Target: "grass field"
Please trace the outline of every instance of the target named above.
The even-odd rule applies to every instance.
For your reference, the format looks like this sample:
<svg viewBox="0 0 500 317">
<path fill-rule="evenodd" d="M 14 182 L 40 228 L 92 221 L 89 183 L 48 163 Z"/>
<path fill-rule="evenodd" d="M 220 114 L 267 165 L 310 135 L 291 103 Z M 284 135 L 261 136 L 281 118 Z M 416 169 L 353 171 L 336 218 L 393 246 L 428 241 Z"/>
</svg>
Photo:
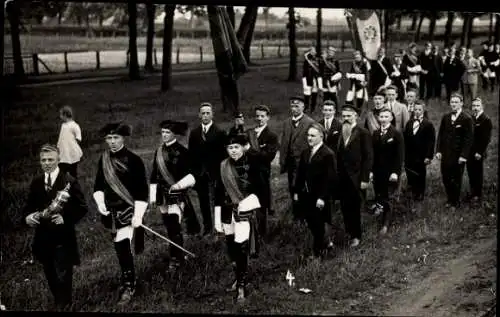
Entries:
<svg viewBox="0 0 500 317">
<path fill-rule="evenodd" d="M 340 212 L 334 215 L 336 253 L 321 263 L 304 261 L 302 255 L 310 251 L 312 240 L 307 229 L 291 223 L 286 177 L 278 175 L 278 168 L 274 163 L 272 179 L 274 208 L 278 214 L 270 220 L 271 242 L 264 247 L 259 258 L 250 263 L 250 297 L 244 306 L 234 305 L 231 294 L 226 294 L 223 289 L 232 279 L 232 272 L 225 254 L 224 242 L 189 238 L 185 246 L 199 256 L 174 274 L 166 273 L 167 244 L 159 240 L 146 237 L 146 251 L 135 259 L 140 288 L 135 299 L 126 312 L 194 313 L 359 314 L 379 315 L 392 310 L 394 305 L 438 270 L 470 250 L 481 250 L 482 258 L 473 258 L 480 273 L 495 267 L 496 219 L 488 215 L 497 213 L 497 190 L 498 128 L 495 123 L 485 169 L 485 198 L 490 207 L 472 208 L 466 203 L 454 213 L 444 209 L 444 193 L 437 161 L 431 164 L 428 174 L 427 200 L 414 206 L 405 198 L 400 201 L 392 227 L 385 238 L 377 236 L 376 218 L 363 213 L 364 240 L 357 250 L 346 250 L 343 241 L 343 224 Z M 74 107 L 76 119 L 83 129 L 84 158 L 79 168 L 80 180 L 91 210 L 77 227 L 82 263 L 74 273 L 74 310 L 120 312 L 115 303 L 119 279 L 119 267 L 108 233 L 99 222 L 99 217 L 91 196 L 97 161 L 103 144 L 96 131 L 109 120 L 124 120 L 133 125 L 133 135 L 127 145 L 145 160 L 146 168 L 150 171 L 154 147 L 159 143 L 158 123 L 165 118 L 183 119 L 195 126 L 198 106 L 202 100 L 216 104 L 216 122 L 227 129 L 231 118 L 220 110 L 219 90 L 214 75 L 176 76 L 173 91 L 159 94 L 159 79 L 151 78 L 135 82 L 123 81 L 31 88 L 22 91 L 22 100 L 5 110 L 3 155 L 5 160 L 2 189 L 5 198 L 2 202 L 2 253 L 0 290 L 2 303 L 10 310 L 48 310 L 50 294 L 40 266 L 22 263 L 29 258 L 32 230 L 22 227 L 20 214 L 32 176 L 39 171 L 37 149 L 43 142 L 57 142 L 59 124 L 55 102 L 68 103 Z M 288 114 L 288 96 L 301 93 L 300 82 L 285 82 L 287 70 L 283 68 L 248 72 L 240 81 L 242 111 L 249 117 L 253 106 L 260 103 L 270 104 L 273 111 L 270 127 L 280 132 L 280 123 Z M 496 276 L 479 274 L 479 278 L 465 281 L 460 292 L 481 294 L 482 301 L 468 298 L 473 304 L 466 306 L 450 303 L 448 309 L 456 316 L 471 316 L 483 310 L 496 300 L 489 290 L 496 288 Z M 484 94 L 487 114 L 498 123 L 498 89 L 492 94 Z M 437 128 L 440 116 L 449 109 L 444 103 L 436 101 L 429 105 L 429 116 Z M 161 233 L 166 233 L 157 211 L 146 216 L 145 223 Z M 288 268 L 295 274 L 297 288 L 290 288 L 284 279 Z M 310 288 L 313 292 L 307 295 L 296 291 L 300 287 Z M 452 289 L 445 289 L 444 295 L 452 293 Z"/>
</svg>

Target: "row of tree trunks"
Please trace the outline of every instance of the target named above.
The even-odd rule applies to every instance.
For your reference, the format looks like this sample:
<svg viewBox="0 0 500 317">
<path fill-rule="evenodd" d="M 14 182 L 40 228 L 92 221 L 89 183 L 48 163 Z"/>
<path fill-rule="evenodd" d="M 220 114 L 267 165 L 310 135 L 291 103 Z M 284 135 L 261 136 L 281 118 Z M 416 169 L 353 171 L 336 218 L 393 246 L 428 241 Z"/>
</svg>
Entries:
<svg viewBox="0 0 500 317">
<path fill-rule="evenodd" d="M 296 81 L 297 75 L 297 47 L 295 39 L 296 39 L 296 26 L 295 11 L 294 7 L 289 7 L 288 13 L 289 17 L 289 21 L 287 25 L 289 29 L 288 36 L 290 56 L 289 72 L 288 81 Z"/>
<path fill-rule="evenodd" d="M 149 72 L 154 72 L 153 59 L 153 49 L 154 43 L 153 45 L 155 30 L 155 26 L 154 24 L 156 8 L 155 4 L 151 2 L 146 3 L 147 23 L 147 36 L 146 51 L 145 70 Z"/>
<path fill-rule="evenodd" d="M 170 89 L 172 85 L 171 80 L 171 71 L 172 73 L 171 64 L 172 50 L 173 28 L 173 23 L 176 6 L 175 4 L 165 4 L 164 7 L 165 16 L 164 19 L 163 44 L 162 70 L 161 91 L 166 91 Z"/>
</svg>

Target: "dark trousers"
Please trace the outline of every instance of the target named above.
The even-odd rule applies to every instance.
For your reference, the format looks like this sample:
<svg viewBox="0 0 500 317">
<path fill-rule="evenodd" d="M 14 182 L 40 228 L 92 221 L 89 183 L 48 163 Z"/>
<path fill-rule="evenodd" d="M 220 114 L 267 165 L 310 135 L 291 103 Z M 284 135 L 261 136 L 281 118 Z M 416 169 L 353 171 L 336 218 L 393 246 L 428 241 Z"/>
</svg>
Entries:
<svg viewBox="0 0 500 317">
<path fill-rule="evenodd" d="M 213 203 L 212 202 L 213 198 L 212 191 L 215 185 L 213 181 L 207 176 L 202 176 L 197 179 L 195 189 L 198 195 L 200 209 L 203 219 L 204 229 L 204 233 L 211 232 L 213 227 L 212 214 L 212 207 Z"/>
<path fill-rule="evenodd" d="M 423 75 L 423 73 L 420 77 L 419 95 L 421 99 L 422 98 L 429 99 L 433 97 L 433 92 L 435 84 L 434 83 L 434 78 L 430 75 Z"/>
<path fill-rule="evenodd" d="M 340 203 L 344 221 L 346 232 L 353 238 L 361 239 L 362 232 L 361 227 L 361 206 L 363 198 L 364 192 L 358 186 L 354 186 L 350 178 L 340 176 L 340 184 L 342 184 L 340 191 Z"/>
<path fill-rule="evenodd" d="M 302 209 L 304 209 L 305 219 L 313 237 L 313 253 L 316 257 L 320 256 L 325 247 L 325 223 L 324 210 L 321 210 L 316 207 L 316 199 L 312 198 L 307 195 L 301 195 L 303 196 L 298 198 L 302 200 L 301 205 Z M 325 201 L 325 208 L 327 208 L 329 201 Z"/>
<path fill-rule="evenodd" d="M 249 242 L 248 240 L 241 243 L 237 243 L 234 239 L 234 235 L 226 235 L 226 240 L 227 252 L 233 268 L 235 275 L 238 288 L 239 287 L 245 287 L 247 282 L 248 269 L 249 249 Z"/>
<path fill-rule="evenodd" d="M 373 183 L 375 194 L 375 198 L 378 203 L 383 206 L 382 222 L 382 226 L 389 226 L 392 219 L 393 211 L 393 207 L 392 198 L 394 194 L 398 187 L 398 182 L 389 182 L 389 175 L 385 174 L 377 175 L 375 173 Z"/>
<path fill-rule="evenodd" d="M 443 82 L 441 77 L 439 76 L 437 77 L 436 77 L 433 83 L 434 84 L 433 91 L 433 96 L 437 98 L 441 98 L 442 90 L 442 86 Z"/>
<path fill-rule="evenodd" d="M 74 177 L 77 178 L 77 172 L 78 162 L 76 163 L 71 164 L 65 163 L 59 163 L 59 167 L 60 169 L 63 173 L 67 172 Z"/>
<path fill-rule="evenodd" d="M 115 249 L 118 259 L 121 270 L 122 276 L 122 285 L 134 289 L 135 287 L 135 271 L 133 255 L 131 249 L 131 242 L 129 239 L 125 239 L 118 242 L 114 242 Z"/>
<path fill-rule="evenodd" d="M 294 219 L 295 220 L 303 220 L 304 218 L 300 206 L 293 200 L 294 188 L 295 178 L 296 180 L 297 168 L 294 159 L 289 160 L 294 162 L 289 163 L 288 170 L 287 169 L 288 177 L 288 186 L 292 201 L 292 211 Z"/>
<path fill-rule="evenodd" d="M 469 181 L 471 193 L 472 197 L 476 197 L 480 198 L 482 197 L 483 177 L 483 163 L 484 165 L 483 159 L 477 160 L 475 158 L 471 158 L 467 160 L 467 170 Z"/>
<path fill-rule="evenodd" d="M 461 189 L 463 173 L 465 168 L 465 164 L 458 164 L 458 157 L 455 162 L 446 164 L 444 163 L 441 164 L 441 171 L 443 183 L 447 197 L 448 203 L 455 207 L 459 206 Z"/>
<path fill-rule="evenodd" d="M 50 290 L 54 297 L 55 303 L 58 306 L 63 306 L 71 304 L 72 300 L 72 285 L 73 265 L 69 259 L 66 251 L 65 251 L 63 246 L 58 246 L 55 250 L 52 258 L 43 263 L 43 268 Z"/>
<path fill-rule="evenodd" d="M 406 162 L 405 170 L 406 170 L 407 181 L 410 188 L 412 192 L 414 199 L 418 199 L 418 200 L 422 199 L 425 193 L 426 181 L 426 165 L 422 162 L 413 162 L 409 161 L 411 162 Z"/>
<path fill-rule="evenodd" d="M 178 245 L 183 246 L 183 237 L 181 229 L 181 225 L 179 221 L 179 216 L 175 214 L 163 214 L 162 216 L 164 224 L 167 230 L 168 238 Z M 170 256 L 172 259 L 180 261 L 183 257 L 183 251 L 176 247 L 171 245 L 170 248 Z"/>
</svg>

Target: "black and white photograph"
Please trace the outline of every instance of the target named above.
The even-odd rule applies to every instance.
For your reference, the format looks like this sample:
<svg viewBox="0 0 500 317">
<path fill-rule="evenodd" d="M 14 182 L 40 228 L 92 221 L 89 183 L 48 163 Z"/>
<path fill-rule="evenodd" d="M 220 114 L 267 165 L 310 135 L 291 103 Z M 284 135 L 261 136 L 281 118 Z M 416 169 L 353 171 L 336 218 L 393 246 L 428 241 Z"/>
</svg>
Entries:
<svg viewBox="0 0 500 317">
<path fill-rule="evenodd" d="M 500 101 L 500 12 L 455 8 L 442 5 L 436 10 L 388 8 L 339 7 L 356 3 L 275 3 L 265 7 L 263 1 L 192 5 L 187 1 L 52 1 L 2 0 L 0 52 L 1 118 L 0 312 L 81 312 L 221 315 L 458 316 L 496 317 L 497 283 L 498 126 Z"/>
</svg>

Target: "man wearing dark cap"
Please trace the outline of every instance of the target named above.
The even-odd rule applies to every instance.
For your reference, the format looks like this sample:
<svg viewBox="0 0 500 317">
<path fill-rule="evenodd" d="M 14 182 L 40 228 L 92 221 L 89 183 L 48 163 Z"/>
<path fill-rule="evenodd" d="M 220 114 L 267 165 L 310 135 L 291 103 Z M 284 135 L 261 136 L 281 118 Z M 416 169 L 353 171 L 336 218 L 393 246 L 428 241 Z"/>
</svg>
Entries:
<svg viewBox="0 0 500 317">
<path fill-rule="evenodd" d="M 258 253 L 258 245 L 256 215 L 257 210 L 262 207 L 258 197 L 262 196 L 261 192 L 265 189 L 264 174 L 262 158 L 251 151 L 245 151 L 244 147 L 249 141 L 245 134 L 228 136 L 226 147 L 229 157 L 223 160 L 220 165 L 220 177 L 217 182 L 215 200 L 215 230 L 225 234 L 228 252 L 236 277 L 228 291 L 236 291 L 236 300 L 241 303 L 247 298 L 246 290 L 249 256 L 255 257 Z"/>
<path fill-rule="evenodd" d="M 336 49 L 330 45 L 327 50 L 327 54 L 323 58 L 322 68 L 323 72 L 323 100 L 332 100 L 336 106 L 339 106 L 338 99 L 338 94 L 340 90 L 340 82 L 343 76 L 341 70 L 339 62 L 335 57 Z"/>
<path fill-rule="evenodd" d="M 368 101 L 368 95 L 367 86 L 369 82 L 369 73 L 371 68 L 370 64 L 362 55 L 360 51 L 354 51 L 354 59 L 351 65 L 350 69 L 346 74 L 346 78 L 351 80 L 350 88 L 346 96 L 346 102 L 353 104 L 359 109 L 361 109 L 365 101 Z"/>
<path fill-rule="evenodd" d="M 319 60 L 315 47 L 311 46 L 310 50 L 304 54 L 303 73 L 302 80 L 304 97 L 305 109 L 307 112 L 310 108 L 312 114 L 314 112 L 317 100 L 318 91 L 322 90 L 323 86 L 320 67 Z"/>
<path fill-rule="evenodd" d="M 373 106 L 367 111 L 366 111 L 362 122 L 364 122 L 363 127 L 368 130 L 371 136 L 375 130 L 376 131 L 380 126 L 379 119 L 379 115 L 380 111 L 388 108 L 385 104 L 385 96 L 383 92 L 384 90 L 378 90 L 373 97 Z M 394 119 L 391 123 L 395 125 Z"/>
<path fill-rule="evenodd" d="M 100 132 L 104 138 L 107 146 L 99 160 L 97 173 L 95 181 L 93 197 L 97 205 L 103 225 L 112 231 L 115 249 L 122 272 L 122 284 L 119 305 L 129 303 L 135 293 L 135 275 L 134 260 L 131 249 L 132 238 L 135 242 L 134 250 L 137 255 L 144 250 L 144 231 L 141 226 L 148 203 L 148 187 L 145 167 L 141 158 L 125 147 L 125 138 L 131 134 L 131 127 L 123 123 L 111 123 L 102 128 Z"/>
<path fill-rule="evenodd" d="M 200 227 L 190 199 L 186 191 L 195 185 L 195 179 L 190 170 L 188 150 L 177 141 L 176 135 L 185 135 L 188 128 L 187 123 L 167 120 L 160 123 L 162 143 L 155 153 L 150 181 L 150 188 L 149 201 L 152 206 L 158 205 L 166 228 L 168 236 L 171 240 L 179 245 L 183 246 L 183 238 L 181 225 L 183 217 L 187 217 L 188 232 L 192 234 L 199 233 Z M 170 246 L 170 269 L 174 269 L 180 265 L 184 257 L 181 250 L 173 246 Z"/>
<path fill-rule="evenodd" d="M 267 230 L 267 214 L 272 215 L 273 213 L 271 203 L 272 199 L 271 184 L 271 163 L 274 159 L 279 148 L 278 136 L 267 126 L 270 116 L 270 109 L 265 105 L 260 105 L 255 108 L 255 121 L 257 125 L 255 128 L 247 130 L 247 136 L 248 136 L 251 148 L 259 154 L 263 158 L 265 175 L 264 176 L 266 184 L 265 190 L 262 191 L 262 196 L 258 198 L 261 202 L 262 206 L 258 214 L 259 224 L 259 230 L 261 234 L 265 235 Z"/>
<path fill-rule="evenodd" d="M 245 132 L 244 124 L 244 117 L 243 113 L 240 112 L 236 114 L 234 118 L 234 124 L 230 129 L 228 132 L 228 135 L 233 135 L 240 134 Z"/>
<path fill-rule="evenodd" d="M 213 122 L 213 106 L 209 103 L 202 103 L 200 107 L 199 116 L 201 122 L 199 126 L 192 130 L 189 136 L 188 149 L 191 162 L 192 173 L 196 180 L 195 190 L 197 191 L 201 213 L 203 218 L 204 228 L 203 235 L 211 234 L 213 229 L 212 215 L 213 201 L 213 189 L 216 181 L 219 177 L 220 169 L 220 163 L 227 155 L 224 144 L 226 137 L 226 133 Z"/>
<path fill-rule="evenodd" d="M 283 173 L 288 172 L 288 183 L 290 196 L 293 200 L 293 187 L 295 183 L 296 174 L 301 153 L 308 147 L 307 136 L 307 130 L 314 120 L 304 113 L 304 100 L 299 97 L 292 97 L 290 100 L 290 107 L 292 118 L 288 119 L 284 122 L 281 136 L 280 157 L 280 172 Z M 303 219 L 299 213 L 300 211 L 293 205 L 293 211 L 294 219 L 299 220 Z"/>
<path fill-rule="evenodd" d="M 34 258 L 43 265 L 45 275 L 51 292 L 54 297 L 56 308 L 63 308 L 72 303 L 72 285 L 73 265 L 80 265 L 80 260 L 75 231 L 75 226 L 88 211 L 85 199 L 78 181 L 68 173 L 63 172 L 58 168 L 59 158 L 59 151 L 55 145 L 46 144 L 41 147 L 40 154 L 40 162 L 43 174 L 35 177 L 31 184 L 26 205 L 23 212 L 27 226 L 36 228 L 32 248 Z M 62 190 L 69 195 L 66 201 L 60 200 Z"/>
<path fill-rule="evenodd" d="M 365 193 L 368 186 L 370 173 L 372 168 L 373 160 L 373 150 L 371 136 L 367 130 L 357 125 L 358 111 L 354 106 L 348 104 L 343 107 L 342 114 L 343 123 L 342 130 L 342 134 L 337 149 L 337 167 L 339 175 L 339 191 L 341 207 L 346 230 L 351 239 L 350 247 L 355 247 L 359 245 L 362 233 L 361 226 L 361 211 L 362 197 L 365 197 Z"/>
<path fill-rule="evenodd" d="M 324 127 L 326 135 L 324 142 L 331 150 L 336 151 L 338 140 L 340 136 L 342 128 L 342 124 L 335 118 L 335 114 L 337 106 L 334 101 L 330 100 L 325 100 L 323 103 L 323 118 L 318 122 Z"/>
<path fill-rule="evenodd" d="M 390 74 L 390 78 L 392 82 L 392 84 L 396 86 L 398 90 L 398 94 L 397 101 L 403 102 L 406 90 L 406 86 L 408 79 L 408 71 L 406 67 L 403 63 L 402 54 L 397 52 L 394 56 L 394 62 L 391 69 L 389 70 Z"/>
</svg>

